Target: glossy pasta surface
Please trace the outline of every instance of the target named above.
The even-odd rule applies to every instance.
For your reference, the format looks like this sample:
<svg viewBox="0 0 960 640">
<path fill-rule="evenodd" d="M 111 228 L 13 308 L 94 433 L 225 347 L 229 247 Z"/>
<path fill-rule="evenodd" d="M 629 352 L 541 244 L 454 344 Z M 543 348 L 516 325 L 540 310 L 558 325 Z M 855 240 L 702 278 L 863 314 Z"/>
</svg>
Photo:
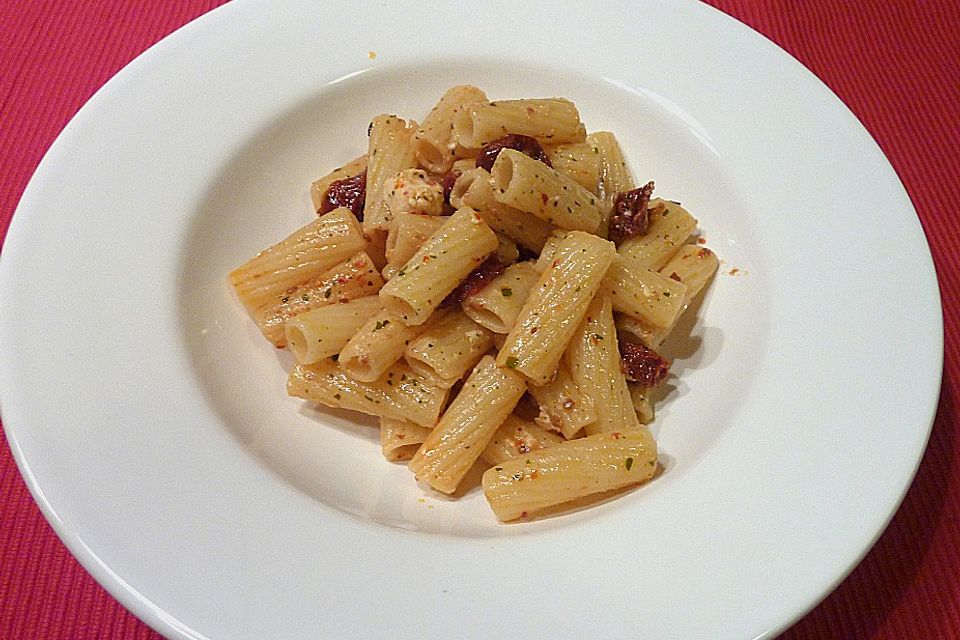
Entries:
<svg viewBox="0 0 960 640">
<path fill-rule="evenodd" d="M 658 467 L 658 447 L 647 425 L 655 419 L 655 387 L 670 378 L 669 359 L 658 351 L 716 274 L 720 260 L 697 236 L 698 220 L 675 201 L 651 196 L 651 176 L 634 176 L 614 131 L 588 131 L 573 100 L 557 97 L 490 99 L 482 89 L 466 83 L 448 89 L 428 114 L 372 114 L 368 130 L 357 132 L 356 160 L 330 170 L 307 186 L 315 212 L 306 212 L 303 226 L 273 244 L 226 275 L 239 300 L 273 347 L 290 349 L 296 361 L 288 375 L 287 394 L 321 405 L 379 417 L 383 463 L 406 463 L 422 489 L 456 496 L 473 488 L 482 471 L 482 492 L 500 521 L 559 514 L 603 494 L 651 481 Z M 351 188 L 347 205 L 342 189 Z"/>
</svg>

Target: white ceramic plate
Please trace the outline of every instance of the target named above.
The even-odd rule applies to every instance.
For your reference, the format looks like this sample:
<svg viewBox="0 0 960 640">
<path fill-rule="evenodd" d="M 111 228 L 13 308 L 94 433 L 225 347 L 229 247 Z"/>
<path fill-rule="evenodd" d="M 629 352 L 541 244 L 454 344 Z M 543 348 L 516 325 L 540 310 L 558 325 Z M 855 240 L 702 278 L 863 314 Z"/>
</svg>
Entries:
<svg viewBox="0 0 960 640">
<path fill-rule="evenodd" d="M 742 24 L 696 2 L 623 3 L 603 13 L 577 5 L 499 3 L 470 9 L 437 3 L 274 3 L 234 2 L 191 24 L 141 56 L 100 91 L 64 131 L 29 184 L 10 230 L 0 272 L 0 387 L 7 435 L 30 488 L 63 541 L 107 589 L 150 625 L 173 638 L 447 637 L 544 637 L 753 638 L 774 634 L 808 610 L 850 570 L 880 533 L 909 485 L 929 433 L 940 377 L 942 337 L 937 286 L 924 236 L 903 187 L 873 141 L 837 98 L 799 64 Z M 726 260 L 673 367 L 679 375 L 654 424 L 667 470 L 653 483 L 590 509 L 528 523 L 499 525 L 476 489 L 457 501 L 415 487 L 406 468 L 382 462 L 373 423 L 315 411 L 284 395 L 286 358 L 267 347 L 224 283 L 226 271 L 312 218 L 306 189 L 312 179 L 362 150 L 368 118 L 385 110 L 420 118 L 449 84 L 475 82 L 494 97 L 561 95 L 575 100 L 589 128 L 617 131 L 636 173 L 697 214 L 710 245 Z"/>
</svg>

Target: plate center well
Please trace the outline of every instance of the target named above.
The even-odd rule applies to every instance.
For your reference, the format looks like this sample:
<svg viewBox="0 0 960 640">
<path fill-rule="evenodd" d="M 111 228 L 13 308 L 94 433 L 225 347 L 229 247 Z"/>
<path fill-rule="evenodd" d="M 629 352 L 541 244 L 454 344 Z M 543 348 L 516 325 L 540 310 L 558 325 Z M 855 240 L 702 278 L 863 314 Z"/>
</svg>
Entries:
<svg viewBox="0 0 960 640">
<path fill-rule="evenodd" d="M 424 67 L 378 67 L 319 88 L 312 98 L 255 131 L 222 168 L 196 212 L 183 263 L 180 309 L 184 334 L 198 380 L 222 424 L 267 469 L 322 504 L 375 523 L 418 531 L 470 536 L 500 535 L 561 526 L 625 507 L 642 509 L 646 492 L 663 490 L 710 450 L 711 444 L 734 422 L 739 405 L 749 391 L 753 368 L 743 368 L 742 362 L 757 364 L 765 351 L 768 325 L 762 308 L 766 289 L 759 252 L 754 251 L 753 214 L 708 133 L 679 106 L 643 87 L 540 68 L 475 61 Z M 379 112 L 420 120 L 448 86 L 465 83 L 480 85 L 492 99 L 561 96 L 574 100 L 588 129 L 615 131 L 638 181 L 656 180 L 658 195 L 682 202 L 698 219 L 709 246 L 725 261 L 713 285 L 667 346 L 675 374 L 664 391 L 653 428 L 661 448 L 664 472 L 659 480 L 612 501 L 530 523 L 506 526 L 498 524 L 480 492 L 477 473 L 467 480 L 468 488 L 452 499 L 419 487 L 405 465 L 386 462 L 380 454 L 376 419 L 341 411 L 329 411 L 286 396 L 285 380 L 293 359 L 266 343 L 227 284 L 227 272 L 314 218 L 308 192 L 311 181 L 365 151 L 367 123 Z"/>
</svg>

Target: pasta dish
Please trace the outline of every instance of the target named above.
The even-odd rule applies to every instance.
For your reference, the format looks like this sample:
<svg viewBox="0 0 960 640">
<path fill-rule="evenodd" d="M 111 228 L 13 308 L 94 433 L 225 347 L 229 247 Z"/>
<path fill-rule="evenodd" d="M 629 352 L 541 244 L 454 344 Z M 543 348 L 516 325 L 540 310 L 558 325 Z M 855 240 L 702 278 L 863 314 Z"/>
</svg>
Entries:
<svg viewBox="0 0 960 640">
<path fill-rule="evenodd" d="M 650 391 L 669 377 L 669 362 L 658 350 L 693 300 L 707 285 L 718 268 L 718 257 L 696 240 L 697 220 L 677 202 L 654 197 L 654 183 L 636 184 L 613 132 L 587 132 L 574 103 L 563 98 L 491 100 L 476 86 L 451 87 L 420 123 L 385 113 L 371 120 L 365 153 L 310 185 L 317 218 L 229 273 L 231 285 L 267 340 L 296 358 L 287 385 L 288 394 L 324 405 L 379 416 L 382 452 L 388 461 L 406 461 L 417 480 L 440 492 L 454 494 L 473 465 L 483 464 L 482 489 L 497 518 L 506 522 L 587 496 L 646 482 L 658 471 L 658 447 L 647 425 L 655 418 Z"/>
</svg>

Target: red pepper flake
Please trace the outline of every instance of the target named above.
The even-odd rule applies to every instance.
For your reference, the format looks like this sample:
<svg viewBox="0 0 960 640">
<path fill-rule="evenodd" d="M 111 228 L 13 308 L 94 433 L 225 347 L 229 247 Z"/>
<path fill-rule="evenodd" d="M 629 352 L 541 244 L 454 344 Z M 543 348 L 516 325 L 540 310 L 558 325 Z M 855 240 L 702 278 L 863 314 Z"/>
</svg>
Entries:
<svg viewBox="0 0 960 640">
<path fill-rule="evenodd" d="M 540 195 L 542 204 L 545 206 L 546 205 L 548 201 L 548 197 L 546 193 L 541 193 Z"/>
<path fill-rule="evenodd" d="M 648 205 L 654 189 L 654 182 L 650 181 L 642 187 L 629 191 L 618 193 L 610 220 L 608 234 L 608 238 L 617 244 L 629 238 L 642 234 L 647 230 L 649 222 Z"/>
<path fill-rule="evenodd" d="M 332 182 L 325 193 L 322 200 L 321 205 L 317 213 L 321 215 L 340 207 L 345 207 L 351 210 L 359 221 L 363 220 L 364 207 L 366 190 L 366 179 L 367 173 L 365 169 L 363 172 L 348 178 Z"/>
<path fill-rule="evenodd" d="M 670 274 L 669 278 L 674 280 L 678 282 L 682 282 L 682 280 L 680 276 L 675 271 Z"/>
<path fill-rule="evenodd" d="M 709 257 L 712 253 L 711 249 L 705 248 L 701 248 L 697 253 L 698 257 L 703 258 Z"/>
<path fill-rule="evenodd" d="M 697 244 L 702 245 L 706 244 L 707 241 L 706 238 L 702 237 L 698 237 L 697 240 Z"/>
<path fill-rule="evenodd" d="M 527 511 L 523 511 L 520 515 L 521 518 L 526 518 L 528 517 L 528 513 Z"/>
<path fill-rule="evenodd" d="M 621 438 L 622 436 L 623 435 L 619 432 L 613 432 L 609 435 L 614 439 L 617 440 Z"/>
<path fill-rule="evenodd" d="M 530 474 L 530 479 L 535 479 L 540 475 L 538 470 L 534 469 Z"/>
<path fill-rule="evenodd" d="M 502 149 L 507 148 L 516 150 L 534 159 L 542 162 L 548 166 L 552 166 L 547 155 L 540 144 L 535 138 L 518 134 L 509 134 L 482 147 L 476 158 L 476 166 L 490 171 L 497 157 Z"/>
<path fill-rule="evenodd" d="M 465 279 L 444 301 L 443 305 L 461 303 L 468 297 L 480 292 L 505 270 L 507 266 L 494 257 L 490 257 L 469 274 Z"/>
<path fill-rule="evenodd" d="M 658 385 L 668 376 L 670 364 L 658 353 L 642 344 L 622 342 L 619 345 L 621 357 L 621 369 L 628 380 L 639 383 L 641 387 L 653 387 Z"/>
</svg>

